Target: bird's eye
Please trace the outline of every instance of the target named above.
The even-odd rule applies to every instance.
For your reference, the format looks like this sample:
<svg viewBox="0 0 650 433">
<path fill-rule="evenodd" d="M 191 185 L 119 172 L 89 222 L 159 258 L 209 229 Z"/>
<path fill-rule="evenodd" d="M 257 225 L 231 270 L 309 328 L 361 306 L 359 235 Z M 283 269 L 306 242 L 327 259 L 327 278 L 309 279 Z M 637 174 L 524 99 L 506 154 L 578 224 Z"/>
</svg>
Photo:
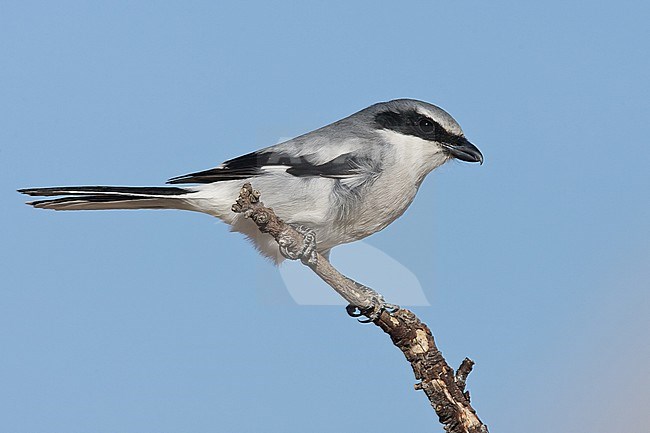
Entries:
<svg viewBox="0 0 650 433">
<path fill-rule="evenodd" d="M 428 134 L 433 132 L 435 128 L 433 121 L 427 118 L 421 118 L 418 123 L 419 129 L 424 133 Z"/>
</svg>

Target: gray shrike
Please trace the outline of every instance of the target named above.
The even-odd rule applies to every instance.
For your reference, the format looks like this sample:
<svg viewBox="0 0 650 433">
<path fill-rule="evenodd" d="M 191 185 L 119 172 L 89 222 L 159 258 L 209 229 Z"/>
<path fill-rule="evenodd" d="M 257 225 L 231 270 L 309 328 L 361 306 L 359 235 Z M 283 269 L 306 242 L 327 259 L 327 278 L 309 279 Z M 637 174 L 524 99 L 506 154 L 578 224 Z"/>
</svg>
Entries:
<svg viewBox="0 0 650 433">
<path fill-rule="evenodd" d="M 285 142 L 226 161 L 215 168 L 172 178 L 167 184 L 198 184 L 198 186 L 173 187 L 76 186 L 20 189 L 21 193 L 33 196 L 57 197 L 27 203 L 36 208 L 64 210 L 141 209 L 176 209 L 202 212 L 215 216 L 231 226 L 232 231 L 240 232 L 249 237 L 261 253 L 278 263 L 284 259 L 275 240 L 270 235 L 261 233 L 254 223 L 231 210 L 243 184 L 249 182 L 261 192 L 264 203 L 287 223 L 312 229 L 316 235 L 317 251 L 327 256 L 332 247 L 364 238 L 383 229 L 404 213 L 414 198 L 418 189 L 426 175 L 452 158 L 470 162 L 484 162 L 480 150 L 467 140 L 457 122 L 440 107 L 408 98 L 375 104 L 341 120 Z"/>
</svg>

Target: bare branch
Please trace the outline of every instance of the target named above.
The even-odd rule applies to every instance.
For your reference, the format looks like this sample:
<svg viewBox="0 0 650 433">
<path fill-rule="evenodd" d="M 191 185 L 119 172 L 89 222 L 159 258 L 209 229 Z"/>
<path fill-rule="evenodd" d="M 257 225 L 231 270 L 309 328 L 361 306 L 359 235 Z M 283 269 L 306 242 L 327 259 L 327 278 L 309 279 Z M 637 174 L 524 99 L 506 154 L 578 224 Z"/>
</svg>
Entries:
<svg viewBox="0 0 650 433">
<path fill-rule="evenodd" d="M 376 292 L 342 275 L 321 255 L 317 253 L 315 264 L 302 261 L 347 301 L 376 325 L 389 335 L 394 345 L 401 350 L 411 365 L 417 381 L 415 389 L 424 391 L 444 428 L 448 433 L 488 433 L 487 426 L 481 422 L 469 401 L 469 393 L 465 391 L 465 382 L 475 363 L 467 358 L 462 363 L 457 372 L 450 367 L 437 347 L 431 332 L 411 311 L 404 309 L 393 311 L 387 311 L 382 297 Z M 271 208 L 265 207 L 259 199 L 261 195 L 248 183 L 242 187 L 238 200 L 231 210 L 238 213 L 243 213 L 254 221 L 260 230 L 273 236 L 280 246 L 297 255 L 303 248 L 304 236 L 277 217 Z"/>
</svg>

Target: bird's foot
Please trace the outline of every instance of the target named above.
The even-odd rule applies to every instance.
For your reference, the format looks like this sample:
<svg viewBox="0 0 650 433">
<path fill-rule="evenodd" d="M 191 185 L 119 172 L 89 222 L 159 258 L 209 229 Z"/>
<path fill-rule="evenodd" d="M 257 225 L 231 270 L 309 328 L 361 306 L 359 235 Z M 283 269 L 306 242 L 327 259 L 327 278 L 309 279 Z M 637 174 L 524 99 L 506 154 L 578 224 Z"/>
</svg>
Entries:
<svg viewBox="0 0 650 433">
<path fill-rule="evenodd" d="M 315 231 L 303 225 L 293 224 L 289 224 L 291 227 L 303 236 L 303 244 L 301 250 L 297 252 L 291 251 L 293 241 L 288 237 L 285 239 L 279 239 L 279 246 L 281 254 L 285 257 L 292 260 L 296 260 L 300 259 L 304 264 L 311 266 L 315 266 L 317 262 L 316 237 Z"/>
<path fill-rule="evenodd" d="M 397 305 L 391 304 L 384 301 L 383 297 L 375 291 L 367 287 L 357 283 L 359 289 L 367 294 L 371 301 L 371 305 L 368 307 L 361 307 L 351 304 L 346 307 L 346 312 L 352 317 L 358 318 L 365 315 L 366 319 L 357 319 L 362 323 L 368 323 L 375 322 L 381 315 L 385 311 L 390 314 L 394 313 L 401 308 Z"/>
</svg>

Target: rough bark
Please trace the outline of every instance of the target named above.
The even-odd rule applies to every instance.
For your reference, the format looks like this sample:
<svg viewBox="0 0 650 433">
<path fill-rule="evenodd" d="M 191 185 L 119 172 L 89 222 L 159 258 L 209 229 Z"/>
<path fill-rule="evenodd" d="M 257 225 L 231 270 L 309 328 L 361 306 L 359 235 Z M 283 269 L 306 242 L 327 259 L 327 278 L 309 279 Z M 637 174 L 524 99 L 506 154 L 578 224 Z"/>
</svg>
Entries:
<svg viewBox="0 0 650 433">
<path fill-rule="evenodd" d="M 402 351 L 412 368 L 416 378 L 419 382 L 415 384 L 415 389 L 424 391 L 445 430 L 450 433 L 488 433 L 487 426 L 481 422 L 470 403 L 469 392 L 465 391 L 466 379 L 475 363 L 466 357 L 456 372 L 450 367 L 437 347 L 430 329 L 410 311 L 402 308 L 392 311 L 383 308 L 383 298 L 377 292 L 346 277 L 337 271 L 324 256 L 317 254 L 315 264 L 303 263 L 308 266 L 350 304 L 348 311 L 359 310 L 358 315 L 363 315 L 389 335 L 394 345 Z M 232 208 L 234 212 L 242 213 L 256 223 L 261 232 L 267 233 L 274 237 L 279 245 L 294 253 L 300 252 L 303 247 L 303 235 L 277 217 L 271 208 L 266 208 L 259 199 L 260 193 L 255 191 L 248 182 L 242 188 L 238 199 Z"/>
</svg>

